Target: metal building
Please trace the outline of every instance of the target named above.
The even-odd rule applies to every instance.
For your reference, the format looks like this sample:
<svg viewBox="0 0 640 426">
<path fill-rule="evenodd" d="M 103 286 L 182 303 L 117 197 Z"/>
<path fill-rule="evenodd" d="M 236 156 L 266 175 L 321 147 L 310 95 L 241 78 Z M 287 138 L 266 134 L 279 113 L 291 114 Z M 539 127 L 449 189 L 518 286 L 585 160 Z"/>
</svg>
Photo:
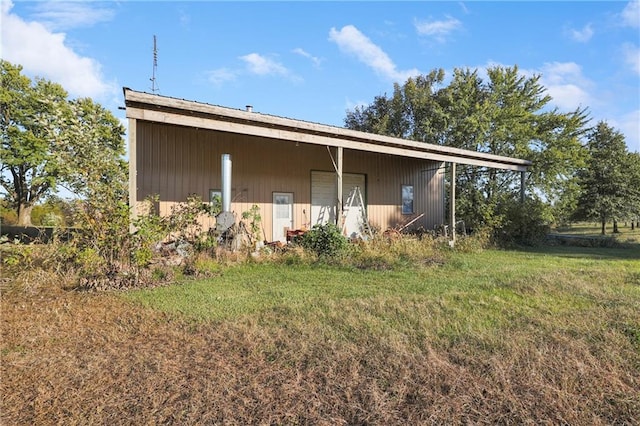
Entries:
<svg viewBox="0 0 640 426">
<path fill-rule="evenodd" d="M 251 108 L 240 110 L 135 91 L 125 87 L 124 93 L 129 129 L 130 201 L 134 214 L 140 202 L 152 194 L 160 197 L 160 214 L 167 214 L 173 205 L 185 201 L 189 195 L 198 194 L 205 202 L 222 193 L 221 156 L 229 153 L 233 162 L 230 209 L 238 217 L 256 204 L 260 208 L 265 239 L 269 241 L 284 240 L 287 230 L 308 228 L 318 223 L 346 220 L 345 233 L 352 237 L 360 232 L 360 219 L 365 212 L 371 226 L 384 230 L 401 226 L 417 218 L 410 226 L 430 229 L 453 219 L 444 217 L 445 205 L 444 167 L 446 163 L 465 164 L 524 172 L 531 163 L 525 160 L 423 143 L 253 112 Z M 362 197 L 362 204 L 352 202 L 358 191 Z M 215 219 L 211 218 L 204 226 L 215 226 Z M 366 210 L 352 215 L 354 208 Z"/>
</svg>

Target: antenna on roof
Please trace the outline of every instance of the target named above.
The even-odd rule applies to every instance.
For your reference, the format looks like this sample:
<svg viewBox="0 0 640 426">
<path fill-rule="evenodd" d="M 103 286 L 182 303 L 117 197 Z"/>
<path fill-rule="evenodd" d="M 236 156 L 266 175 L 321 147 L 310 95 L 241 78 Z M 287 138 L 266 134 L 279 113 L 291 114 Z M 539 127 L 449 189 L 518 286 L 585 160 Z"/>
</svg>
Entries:
<svg viewBox="0 0 640 426">
<path fill-rule="evenodd" d="M 152 93 L 155 93 L 159 91 L 159 87 L 158 87 L 156 79 L 157 63 L 157 42 L 156 35 L 154 35 L 153 38 L 153 69 L 152 78 L 151 76 L 150 80 L 152 83 L 151 89 Z"/>
</svg>

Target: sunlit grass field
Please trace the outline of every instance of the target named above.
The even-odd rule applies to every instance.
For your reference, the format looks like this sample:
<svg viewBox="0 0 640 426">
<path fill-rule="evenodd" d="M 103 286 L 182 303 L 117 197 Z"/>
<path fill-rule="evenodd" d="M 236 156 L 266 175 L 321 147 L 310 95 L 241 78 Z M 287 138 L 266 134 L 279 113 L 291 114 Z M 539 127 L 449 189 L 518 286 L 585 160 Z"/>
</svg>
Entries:
<svg viewBox="0 0 640 426">
<path fill-rule="evenodd" d="M 462 330 L 486 325 L 484 332 L 498 331 L 503 326 L 509 326 L 509 320 L 530 315 L 548 316 L 551 321 L 561 314 L 588 306 L 595 306 L 602 297 L 637 296 L 640 289 L 634 285 L 640 275 L 640 249 L 599 249 L 572 247 L 546 247 L 524 251 L 489 250 L 478 253 L 455 253 L 442 266 L 426 268 L 408 268 L 386 271 L 374 271 L 324 265 L 289 265 L 277 263 L 254 263 L 221 270 L 219 276 L 210 279 L 186 282 L 179 285 L 153 289 L 130 291 L 125 297 L 151 308 L 203 321 L 236 321 L 246 319 L 263 320 L 270 318 L 277 323 L 308 322 L 322 322 L 332 310 L 341 315 L 352 307 L 355 313 L 366 304 L 387 306 L 388 311 L 383 310 L 367 318 L 375 328 L 384 328 L 389 322 L 389 316 L 415 316 L 409 323 L 421 322 L 421 331 L 436 335 L 440 333 L 439 325 L 453 321 L 460 322 L 444 328 Z M 462 312 L 459 318 L 451 313 Z"/>
<path fill-rule="evenodd" d="M 640 244 L 620 248 L 554 246 L 514 250 L 487 250 L 468 253 L 443 249 L 436 262 L 397 265 L 393 268 L 373 269 L 318 263 L 262 260 L 215 267 L 210 278 L 184 281 L 165 287 L 109 293 L 46 292 L 8 293 L 2 299 L 1 383 L 0 421 L 5 424 L 375 424 L 640 424 Z"/>
<path fill-rule="evenodd" d="M 597 223 L 581 222 L 572 225 L 559 227 L 553 230 L 555 232 L 571 235 L 594 237 L 601 237 L 601 225 Z M 631 229 L 631 224 L 628 222 L 622 222 L 618 224 L 619 228 L 619 233 L 615 234 L 613 232 L 613 223 L 607 223 L 605 232 L 607 236 L 615 238 L 618 241 L 628 243 L 636 243 L 640 244 L 640 228 Z"/>
</svg>

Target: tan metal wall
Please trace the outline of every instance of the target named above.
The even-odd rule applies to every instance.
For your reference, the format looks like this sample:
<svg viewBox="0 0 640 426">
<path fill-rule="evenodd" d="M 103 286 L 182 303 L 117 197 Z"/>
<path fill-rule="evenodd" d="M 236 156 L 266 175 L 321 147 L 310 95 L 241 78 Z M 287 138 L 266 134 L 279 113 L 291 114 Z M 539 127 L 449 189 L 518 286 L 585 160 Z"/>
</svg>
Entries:
<svg viewBox="0 0 640 426">
<path fill-rule="evenodd" d="M 326 147 L 266 139 L 256 137 L 154 123 L 137 120 L 136 145 L 137 190 L 136 199 L 140 201 L 153 194 L 160 197 L 160 214 L 167 214 L 176 203 L 184 202 L 190 194 L 196 194 L 208 202 L 210 189 L 221 190 L 221 154 L 226 153 L 232 154 L 232 208 L 238 218 L 254 204 L 259 205 L 267 241 L 271 239 L 272 192 L 294 192 L 294 227 L 301 228 L 310 221 L 311 170 L 332 171 L 334 167 Z M 425 217 L 414 224 L 429 229 L 444 222 L 444 184 L 442 163 L 358 151 L 344 150 L 344 173 L 361 173 L 366 175 L 366 201 L 371 224 L 382 229 L 399 226 L 411 220 L 416 215 L 401 215 L 401 184 L 414 185 L 414 204 L 416 214 L 425 213 Z M 206 219 L 204 225 L 211 226 L 215 221 Z"/>
</svg>

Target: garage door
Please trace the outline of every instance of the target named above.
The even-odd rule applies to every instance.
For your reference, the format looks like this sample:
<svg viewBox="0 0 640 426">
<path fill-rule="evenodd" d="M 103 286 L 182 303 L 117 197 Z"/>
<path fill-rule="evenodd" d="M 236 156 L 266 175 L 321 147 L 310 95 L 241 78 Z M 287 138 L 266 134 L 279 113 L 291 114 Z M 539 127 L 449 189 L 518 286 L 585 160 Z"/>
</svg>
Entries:
<svg viewBox="0 0 640 426">
<path fill-rule="evenodd" d="M 329 172 L 312 171 L 311 180 L 311 224 L 324 224 L 328 222 L 335 223 L 336 215 L 336 202 L 337 198 L 336 177 L 335 173 Z M 362 224 L 362 209 L 366 207 L 360 205 L 359 202 L 354 202 L 350 212 L 347 205 L 349 195 L 353 193 L 355 187 L 359 187 L 364 201 L 365 194 L 365 174 L 344 174 L 343 176 L 343 198 L 346 221 L 346 235 L 351 237 L 360 236 Z"/>
</svg>

